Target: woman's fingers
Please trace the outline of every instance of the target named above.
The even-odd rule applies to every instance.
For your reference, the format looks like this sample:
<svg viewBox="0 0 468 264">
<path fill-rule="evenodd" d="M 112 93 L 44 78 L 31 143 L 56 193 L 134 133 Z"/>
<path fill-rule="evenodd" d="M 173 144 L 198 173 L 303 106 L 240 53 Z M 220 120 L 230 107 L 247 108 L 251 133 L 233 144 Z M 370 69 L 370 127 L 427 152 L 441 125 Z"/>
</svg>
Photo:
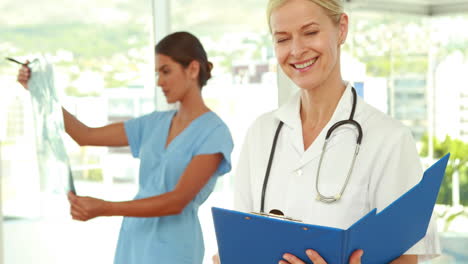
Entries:
<svg viewBox="0 0 468 264">
<path fill-rule="evenodd" d="M 278 263 L 281 264 L 306 264 L 303 261 L 294 255 L 287 253 L 286 252 L 283 256 L 283 257 L 286 261 L 282 260 Z"/>
<path fill-rule="evenodd" d="M 72 209 L 70 210 L 76 214 L 79 214 L 84 216 L 88 215 L 88 214 L 87 210 L 83 209 L 83 208 L 76 204 L 72 204 L 70 209 Z"/>
<path fill-rule="evenodd" d="M 307 249 L 309 250 L 306 250 L 306 253 L 309 258 L 313 263 L 314 264 L 327 264 L 325 260 L 315 251 L 311 249 Z M 283 255 L 283 258 L 287 261 L 282 260 L 278 263 L 281 264 L 305 264 L 302 260 L 291 254 L 287 253 Z"/>
<path fill-rule="evenodd" d="M 27 84 L 29 80 L 31 73 L 30 69 L 27 65 L 23 65 L 20 69 L 17 76 L 17 80 L 24 88 L 28 89 L 28 85 Z M 25 63 L 27 64 L 30 62 L 28 61 Z"/>
<path fill-rule="evenodd" d="M 216 254 L 215 255 L 214 254 L 212 258 L 213 264 L 220 264 L 220 261 L 219 256 L 220 255 Z"/>
<path fill-rule="evenodd" d="M 23 81 L 27 81 L 29 79 L 30 75 L 30 71 L 29 67 L 25 66 L 22 66 L 19 71 L 19 79 Z"/>
<path fill-rule="evenodd" d="M 72 217 L 74 220 L 78 220 L 85 221 L 89 219 L 89 212 L 80 203 L 80 197 L 76 196 L 74 193 L 70 192 L 68 194 L 68 199 L 70 203 L 70 213 Z"/>
<path fill-rule="evenodd" d="M 364 253 L 364 251 L 360 249 L 359 250 L 355 250 L 351 255 L 349 260 L 349 264 L 361 264 L 361 258 Z"/>
<path fill-rule="evenodd" d="M 68 191 L 67 197 L 70 203 L 76 202 L 78 200 L 78 196 L 74 194 L 74 193 L 70 191 L 69 193 Z"/>
<path fill-rule="evenodd" d="M 311 249 L 307 249 L 309 250 L 306 250 L 306 253 L 309 258 L 313 263 L 314 264 L 327 264 L 325 260 L 315 251 Z"/>
<path fill-rule="evenodd" d="M 73 219 L 82 220 L 86 219 L 88 218 L 88 214 L 86 210 L 85 210 L 79 206 L 75 204 L 71 204 L 70 209 L 70 214 L 71 214 Z"/>
</svg>

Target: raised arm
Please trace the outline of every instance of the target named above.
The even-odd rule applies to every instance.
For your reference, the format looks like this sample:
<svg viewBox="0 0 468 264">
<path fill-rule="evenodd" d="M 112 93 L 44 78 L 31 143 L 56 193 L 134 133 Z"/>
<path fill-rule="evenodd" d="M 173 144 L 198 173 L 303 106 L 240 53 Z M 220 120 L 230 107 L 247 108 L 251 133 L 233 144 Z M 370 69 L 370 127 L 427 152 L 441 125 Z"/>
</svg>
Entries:
<svg viewBox="0 0 468 264">
<path fill-rule="evenodd" d="M 218 153 L 216 154 L 198 155 L 194 157 L 185 170 L 174 190 L 160 195 L 137 200 L 121 202 L 110 202 L 88 197 L 80 197 L 70 193 L 69 198 L 71 205 L 73 219 L 85 221 L 100 216 L 121 216 L 144 217 L 155 217 L 179 214 L 194 198 L 206 184 L 214 173 L 215 173 L 223 158 L 222 154 Z"/>
<path fill-rule="evenodd" d="M 65 127 L 66 132 L 81 146 L 127 146 L 128 142 L 123 122 L 114 123 L 101 127 L 92 128 L 87 126 L 80 121 L 74 116 L 67 111 L 66 109 L 62 108 L 63 115 Z"/>
<path fill-rule="evenodd" d="M 128 145 L 128 141 L 126 135 L 123 123 L 116 123 L 107 125 L 102 127 L 92 128 L 87 126 L 80 121 L 66 110 L 62 108 L 63 117 L 66 131 L 80 146 L 124 146 Z M 31 73 L 30 68 L 26 65 L 30 62 L 28 60 L 20 69 L 18 73 L 17 80 L 27 91 L 28 89 L 28 83 Z"/>
</svg>

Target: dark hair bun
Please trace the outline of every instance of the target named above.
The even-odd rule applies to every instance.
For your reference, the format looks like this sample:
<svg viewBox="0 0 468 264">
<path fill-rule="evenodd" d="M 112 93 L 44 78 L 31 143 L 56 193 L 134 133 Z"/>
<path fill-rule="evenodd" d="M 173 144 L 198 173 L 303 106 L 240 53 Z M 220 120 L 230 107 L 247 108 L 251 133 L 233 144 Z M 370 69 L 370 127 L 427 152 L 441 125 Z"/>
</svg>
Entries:
<svg viewBox="0 0 468 264">
<path fill-rule="evenodd" d="M 211 71 L 213 67 L 212 63 L 208 61 L 206 52 L 201 43 L 195 36 L 187 32 L 175 32 L 165 37 L 156 45 L 155 50 L 156 54 L 162 54 L 170 57 L 185 68 L 194 60 L 198 61 L 200 64 L 200 70 L 198 78 L 198 83 L 201 89 L 206 84 L 207 80 L 211 78 Z"/>
<path fill-rule="evenodd" d="M 209 61 L 207 63 L 207 75 L 208 79 L 207 80 L 211 78 L 212 74 L 211 76 L 211 72 L 213 68 L 213 64 Z"/>
</svg>

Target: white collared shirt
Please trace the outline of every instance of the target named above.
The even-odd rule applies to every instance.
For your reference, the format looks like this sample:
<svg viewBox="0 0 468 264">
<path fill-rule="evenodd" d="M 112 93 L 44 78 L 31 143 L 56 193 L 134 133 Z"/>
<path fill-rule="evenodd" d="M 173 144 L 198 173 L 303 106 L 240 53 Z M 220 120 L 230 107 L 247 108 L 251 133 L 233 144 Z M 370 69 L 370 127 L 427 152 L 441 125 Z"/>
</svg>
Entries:
<svg viewBox="0 0 468 264">
<path fill-rule="evenodd" d="M 262 187 L 275 132 L 280 120 L 284 123 L 277 142 L 275 154 L 271 169 L 265 197 L 265 212 L 275 209 L 281 210 L 286 216 L 301 220 L 307 223 L 346 229 L 374 208 L 379 212 L 419 182 L 423 174 L 419 157 L 410 130 L 395 120 L 367 104 L 358 96 L 354 119 L 362 126 L 363 134 L 361 146 L 350 179 L 341 199 L 336 202 L 329 204 L 317 201 L 316 180 L 317 168 L 327 132 L 332 125 L 341 120 L 349 119 L 353 103 L 352 86 L 348 84 L 331 119 L 307 150 L 304 149 L 300 111 L 300 91 L 293 96 L 290 101 L 275 111 L 260 116 L 248 130 L 240 156 L 235 176 L 235 192 L 234 204 L 236 210 L 247 212 L 260 212 Z M 357 130 L 353 126 L 347 125 L 336 129 L 330 139 L 324 157 L 318 184 L 320 193 L 326 196 L 334 196 L 340 192 L 349 170 L 356 145 Z M 426 236 L 405 254 L 424 255 L 429 258 L 441 253 L 434 218 L 428 229 Z"/>
</svg>

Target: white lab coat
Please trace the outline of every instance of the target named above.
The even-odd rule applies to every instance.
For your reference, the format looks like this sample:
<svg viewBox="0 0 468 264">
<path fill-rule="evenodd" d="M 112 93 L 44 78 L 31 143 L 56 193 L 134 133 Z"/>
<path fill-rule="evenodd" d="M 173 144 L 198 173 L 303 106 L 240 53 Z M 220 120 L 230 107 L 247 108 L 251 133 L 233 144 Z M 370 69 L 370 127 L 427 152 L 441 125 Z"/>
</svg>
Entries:
<svg viewBox="0 0 468 264">
<path fill-rule="evenodd" d="M 348 84 L 330 121 L 308 149 L 304 150 L 300 113 L 300 92 L 294 95 L 291 100 L 277 110 L 260 116 L 249 129 L 244 142 L 234 180 L 235 188 L 234 206 L 236 210 L 247 212 L 259 211 L 260 207 L 263 182 L 275 132 L 280 119 L 284 124 L 278 139 L 267 188 L 265 202 L 265 212 L 278 208 L 287 216 L 312 224 L 346 229 L 375 207 L 379 212 L 420 181 L 423 174 L 419 157 L 410 130 L 400 123 L 364 102 L 359 96 L 354 119 L 360 123 L 363 131 L 363 139 L 351 177 L 341 199 L 335 203 L 327 204 L 316 200 L 316 173 L 326 134 L 329 128 L 338 121 L 348 119 L 352 108 L 352 87 Z M 351 125 L 336 130 L 330 139 L 323 162 L 318 184 L 320 193 L 327 196 L 338 194 L 344 183 L 355 149 L 357 132 Z M 424 238 L 404 254 L 418 254 L 420 260 L 428 259 L 440 254 L 440 248 L 434 218 Z"/>
</svg>

